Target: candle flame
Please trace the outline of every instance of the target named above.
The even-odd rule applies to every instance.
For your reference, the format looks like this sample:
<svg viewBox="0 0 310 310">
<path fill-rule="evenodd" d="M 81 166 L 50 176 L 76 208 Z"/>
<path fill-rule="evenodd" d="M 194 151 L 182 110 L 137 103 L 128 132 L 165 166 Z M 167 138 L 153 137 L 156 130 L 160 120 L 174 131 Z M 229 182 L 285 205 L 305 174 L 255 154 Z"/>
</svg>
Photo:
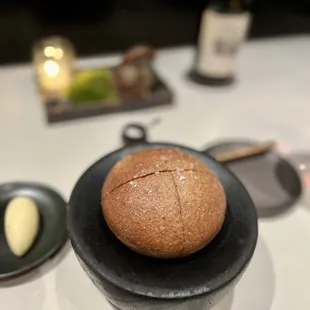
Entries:
<svg viewBox="0 0 310 310">
<path fill-rule="evenodd" d="M 56 49 L 52 46 L 48 46 L 44 48 L 44 53 L 46 57 L 53 57 L 55 50 Z"/>
<path fill-rule="evenodd" d="M 45 47 L 44 51 L 44 55 L 47 57 L 52 57 L 56 59 L 61 59 L 63 57 L 64 53 L 64 51 L 60 48 L 56 48 L 52 46 L 49 46 Z"/>
<path fill-rule="evenodd" d="M 44 70 L 49 77 L 54 78 L 59 74 L 60 68 L 58 64 L 54 61 L 50 60 L 46 60 L 48 61 L 45 61 L 44 66 L 43 64 Z"/>
</svg>

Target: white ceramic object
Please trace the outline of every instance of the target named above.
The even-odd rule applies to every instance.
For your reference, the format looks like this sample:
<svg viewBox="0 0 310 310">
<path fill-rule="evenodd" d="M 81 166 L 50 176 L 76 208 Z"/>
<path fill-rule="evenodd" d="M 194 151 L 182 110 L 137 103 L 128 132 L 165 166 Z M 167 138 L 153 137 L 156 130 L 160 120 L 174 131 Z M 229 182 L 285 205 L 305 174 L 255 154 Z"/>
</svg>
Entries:
<svg viewBox="0 0 310 310">
<path fill-rule="evenodd" d="M 37 207 L 34 201 L 29 198 L 25 197 L 18 197 L 11 200 L 8 205 L 5 212 L 4 223 L 5 235 L 9 246 L 11 250 L 16 256 L 21 257 L 25 255 L 29 250 L 33 244 L 35 240 L 39 230 L 39 212 Z"/>
</svg>

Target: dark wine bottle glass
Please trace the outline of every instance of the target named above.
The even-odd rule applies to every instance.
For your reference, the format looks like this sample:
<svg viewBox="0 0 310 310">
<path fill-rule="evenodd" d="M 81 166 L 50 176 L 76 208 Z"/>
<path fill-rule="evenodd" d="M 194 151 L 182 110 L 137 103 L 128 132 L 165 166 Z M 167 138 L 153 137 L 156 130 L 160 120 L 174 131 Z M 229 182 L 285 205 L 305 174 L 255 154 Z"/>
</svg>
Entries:
<svg viewBox="0 0 310 310">
<path fill-rule="evenodd" d="M 195 81 L 202 84 L 218 86 L 231 84 L 234 80 L 235 74 L 235 64 L 239 49 L 247 34 L 250 22 L 251 16 L 249 8 L 249 4 L 247 0 L 212 0 L 202 14 L 197 44 L 197 48 L 194 67 L 189 76 Z"/>
</svg>

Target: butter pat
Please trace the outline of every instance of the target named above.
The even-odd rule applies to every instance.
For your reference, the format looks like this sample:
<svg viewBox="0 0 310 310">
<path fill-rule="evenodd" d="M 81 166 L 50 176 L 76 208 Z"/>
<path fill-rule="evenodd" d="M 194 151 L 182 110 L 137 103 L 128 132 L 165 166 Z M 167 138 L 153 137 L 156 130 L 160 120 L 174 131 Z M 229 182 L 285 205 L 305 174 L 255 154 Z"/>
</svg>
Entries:
<svg viewBox="0 0 310 310">
<path fill-rule="evenodd" d="M 39 230 L 39 212 L 37 207 L 34 201 L 29 198 L 23 197 L 18 197 L 11 200 L 8 205 L 5 212 L 4 221 L 4 229 L 7 242 L 11 250 L 16 256 L 21 257 L 25 255 L 29 250 L 33 244 L 35 240 Z"/>
</svg>

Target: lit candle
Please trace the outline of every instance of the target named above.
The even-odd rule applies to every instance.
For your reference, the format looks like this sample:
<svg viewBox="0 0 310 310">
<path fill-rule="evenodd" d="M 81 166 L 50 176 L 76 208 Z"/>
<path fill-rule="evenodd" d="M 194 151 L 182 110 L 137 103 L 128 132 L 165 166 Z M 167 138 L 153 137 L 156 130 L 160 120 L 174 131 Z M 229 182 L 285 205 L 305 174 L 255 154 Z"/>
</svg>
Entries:
<svg viewBox="0 0 310 310">
<path fill-rule="evenodd" d="M 70 86 L 74 69 L 74 60 L 75 58 L 73 48 L 69 41 L 60 37 L 51 37 L 38 42 L 34 47 L 33 56 L 37 79 L 38 84 L 43 96 L 48 97 L 60 97 L 66 89 Z"/>
</svg>

